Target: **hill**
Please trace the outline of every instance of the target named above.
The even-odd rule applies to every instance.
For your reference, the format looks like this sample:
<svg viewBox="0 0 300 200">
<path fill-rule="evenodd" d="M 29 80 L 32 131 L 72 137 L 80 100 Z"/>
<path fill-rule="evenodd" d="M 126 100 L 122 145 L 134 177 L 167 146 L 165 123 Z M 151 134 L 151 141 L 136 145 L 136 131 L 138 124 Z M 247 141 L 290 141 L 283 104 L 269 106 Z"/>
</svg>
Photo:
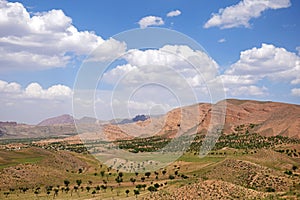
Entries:
<svg viewBox="0 0 300 200">
<path fill-rule="evenodd" d="M 163 136 L 171 139 L 177 135 L 184 133 L 196 126 L 197 126 L 197 133 L 206 133 L 209 128 L 212 119 L 212 115 L 216 116 L 219 114 L 213 113 L 214 108 L 220 106 L 224 106 L 224 111 L 226 112 L 223 130 L 223 133 L 227 134 L 243 132 L 256 133 L 266 136 L 274 136 L 278 135 L 297 138 L 300 138 L 300 106 L 298 105 L 274 102 L 266 102 L 249 100 L 245 100 L 228 99 L 228 100 L 219 102 L 215 105 L 204 103 L 178 108 L 171 110 L 163 116 L 155 119 L 151 118 L 147 119 L 147 120 L 134 123 L 126 124 L 110 125 L 106 127 L 105 132 L 110 134 L 113 133 L 117 134 L 120 133 L 133 136 L 154 136 L 152 135 Z"/>
<path fill-rule="evenodd" d="M 197 133 L 206 134 L 211 127 L 213 120 L 220 118 L 225 114 L 224 119 L 224 125 L 222 129 L 224 134 L 241 133 L 256 133 L 267 137 L 279 135 L 295 138 L 300 138 L 300 106 L 296 105 L 283 103 L 246 100 L 229 99 L 219 102 L 214 105 L 206 103 L 201 103 L 174 109 L 168 112 L 164 115 L 152 117 L 151 116 L 139 115 L 132 119 L 115 120 L 107 121 L 100 121 L 94 118 L 84 117 L 81 119 L 75 119 L 69 115 L 63 115 L 44 120 L 36 126 L 4 122 L 0 124 L 0 138 L 10 138 L 65 137 L 69 135 L 73 135 L 79 132 L 83 140 L 98 137 L 105 140 L 131 139 L 135 137 L 142 137 L 161 136 L 167 138 L 173 138 L 183 134 L 195 134 Z M 76 130 L 74 125 L 74 121 L 78 125 Z"/>
</svg>

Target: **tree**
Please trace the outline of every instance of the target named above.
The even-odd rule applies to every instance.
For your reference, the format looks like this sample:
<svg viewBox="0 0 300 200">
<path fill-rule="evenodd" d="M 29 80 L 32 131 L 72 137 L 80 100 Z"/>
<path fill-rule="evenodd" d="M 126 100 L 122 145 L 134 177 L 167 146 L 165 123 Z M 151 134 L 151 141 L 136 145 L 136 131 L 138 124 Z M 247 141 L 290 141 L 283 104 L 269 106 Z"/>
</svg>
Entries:
<svg viewBox="0 0 300 200">
<path fill-rule="evenodd" d="M 136 188 L 139 190 L 143 187 L 141 186 L 143 185 L 139 184 L 135 186 L 137 187 Z"/>
<path fill-rule="evenodd" d="M 146 184 L 142 184 L 142 187 L 145 192 L 145 189 L 147 185 Z"/>
<path fill-rule="evenodd" d="M 106 193 L 107 186 L 103 185 L 101 185 L 101 189 L 103 189 Z"/>
<path fill-rule="evenodd" d="M 89 192 L 91 188 L 89 187 L 91 186 L 86 186 L 87 193 L 88 192 Z"/>
<path fill-rule="evenodd" d="M 79 188 L 80 184 L 81 186 L 82 180 L 78 179 L 80 180 L 76 180 L 76 182 Z"/>
<path fill-rule="evenodd" d="M 126 196 L 127 198 L 130 191 L 128 189 L 124 192 L 126 193 Z"/>
<path fill-rule="evenodd" d="M 40 192 L 39 191 L 39 190 L 35 190 L 34 193 L 37 197 Z"/>
<path fill-rule="evenodd" d="M 150 186 L 146 189 L 152 193 L 157 191 L 157 188 L 153 186 Z"/>
<path fill-rule="evenodd" d="M 137 199 L 137 197 L 140 193 L 139 190 L 134 190 L 134 194 L 136 197 Z"/>
<path fill-rule="evenodd" d="M 163 169 L 162 174 L 165 175 L 167 171 L 165 169 L 164 171 Z"/>
<path fill-rule="evenodd" d="M 28 189 L 29 188 L 26 187 L 22 188 L 22 192 L 25 193 Z"/>
<path fill-rule="evenodd" d="M 6 197 L 7 198 L 10 193 L 11 192 L 4 192 L 4 194 Z"/>
<path fill-rule="evenodd" d="M 154 186 L 155 188 L 159 188 L 161 186 L 157 183 L 155 183 Z"/>
<path fill-rule="evenodd" d="M 175 178 L 173 175 L 169 175 L 169 179 L 171 179 L 171 180 Z"/>
<path fill-rule="evenodd" d="M 68 187 L 70 183 L 70 181 L 66 179 L 65 181 L 64 179 L 64 183 L 66 187 Z"/>
<path fill-rule="evenodd" d="M 141 177 L 141 181 L 144 182 L 145 181 L 145 177 Z"/>
<path fill-rule="evenodd" d="M 297 166 L 293 165 L 292 168 L 293 171 L 295 171 L 299 168 Z"/>
<path fill-rule="evenodd" d="M 133 185 L 135 183 L 136 179 L 132 178 L 130 178 L 130 180 L 132 183 Z"/>
<path fill-rule="evenodd" d="M 100 190 L 100 186 L 98 184 L 95 189 L 97 190 L 98 193 Z"/>
<path fill-rule="evenodd" d="M 75 186 L 73 187 L 76 193 L 78 190 L 78 186 Z"/>
<path fill-rule="evenodd" d="M 54 190 L 54 197 L 58 195 L 59 190 L 60 189 L 56 188 Z"/>
<path fill-rule="evenodd" d="M 122 181 L 123 183 L 123 179 L 119 176 L 115 179 L 116 181 L 119 185 L 119 187 Z"/>
<path fill-rule="evenodd" d="M 101 178 L 102 177 L 104 177 L 105 173 L 105 171 L 100 171 Z"/>
<path fill-rule="evenodd" d="M 146 171 L 145 176 L 147 176 L 148 179 L 151 174 L 151 172 L 147 172 Z"/>
</svg>

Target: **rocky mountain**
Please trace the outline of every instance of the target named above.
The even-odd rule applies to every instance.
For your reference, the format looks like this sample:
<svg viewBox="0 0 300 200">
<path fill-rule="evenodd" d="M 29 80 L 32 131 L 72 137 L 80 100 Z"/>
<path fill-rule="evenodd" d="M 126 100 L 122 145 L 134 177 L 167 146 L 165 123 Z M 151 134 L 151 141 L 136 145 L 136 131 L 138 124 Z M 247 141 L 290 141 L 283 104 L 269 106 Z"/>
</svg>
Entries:
<svg viewBox="0 0 300 200">
<path fill-rule="evenodd" d="M 64 115 L 47 119 L 34 126 L 4 122 L 0 123 L 0 138 L 38 137 L 61 136 L 73 135 L 78 133 L 83 134 L 85 139 L 94 138 L 113 140 L 124 139 L 128 139 L 138 137 L 160 136 L 170 138 L 176 137 L 181 134 L 192 134 L 201 133 L 206 134 L 218 121 L 222 121 L 222 115 L 224 121 L 222 129 L 223 133 L 227 134 L 236 133 L 257 133 L 266 136 L 272 136 L 279 135 L 291 137 L 300 138 L 300 105 L 296 105 L 284 103 L 247 100 L 228 99 L 220 102 L 214 105 L 207 103 L 202 103 L 173 109 L 164 115 L 155 117 L 151 117 L 143 115 L 139 115 L 125 123 L 121 120 L 116 123 L 112 121 L 108 122 L 99 121 L 93 118 L 85 117 L 78 120 L 69 115 Z M 74 119 L 76 121 L 78 130 L 74 125 Z"/>
<path fill-rule="evenodd" d="M 291 137 L 300 138 L 300 106 L 291 104 L 274 102 L 268 102 L 248 100 L 244 100 L 228 99 L 228 100 L 219 102 L 215 105 L 204 103 L 174 109 L 168 112 L 165 116 L 155 119 L 150 118 L 144 121 L 128 124 L 111 125 L 106 127 L 105 131 L 111 134 L 114 133 L 120 133 L 133 136 L 148 136 L 159 135 L 171 138 L 179 134 L 182 134 L 197 126 L 197 129 L 191 133 L 206 133 L 209 127 L 213 125 L 212 120 L 216 119 L 223 113 L 215 113 L 218 112 L 226 112 L 224 120 L 223 132 L 226 134 L 244 132 L 253 132 L 258 133 L 264 136 L 272 136 L 279 135 Z M 219 107 L 223 107 L 220 109 L 215 109 Z"/>
</svg>

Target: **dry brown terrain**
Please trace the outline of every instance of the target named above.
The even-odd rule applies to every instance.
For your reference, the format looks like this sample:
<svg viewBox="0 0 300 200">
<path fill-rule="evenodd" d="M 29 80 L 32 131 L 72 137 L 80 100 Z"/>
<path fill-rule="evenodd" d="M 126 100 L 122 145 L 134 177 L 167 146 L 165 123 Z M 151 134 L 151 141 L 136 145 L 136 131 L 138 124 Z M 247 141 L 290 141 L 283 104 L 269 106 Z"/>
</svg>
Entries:
<svg viewBox="0 0 300 200">
<path fill-rule="evenodd" d="M 203 200 L 211 200 L 220 199 L 224 200 L 241 199 L 262 199 L 271 195 L 269 194 L 249 189 L 227 182 L 218 180 L 208 180 L 204 181 L 200 181 L 196 183 L 189 185 L 184 186 L 174 190 L 171 192 L 160 192 L 152 194 L 142 199 L 147 200 L 162 200 L 160 199 L 169 200 L 192 200 L 196 199 Z"/>
<path fill-rule="evenodd" d="M 106 127 L 105 131 L 111 134 L 113 132 L 116 134 L 120 133 L 120 137 L 127 134 L 134 136 L 145 135 L 149 136 L 156 135 L 161 135 L 171 138 L 179 134 L 183 133 L 197 125 L 198 127 L 198 132 L 202 132 L 206 133 L 211 125 L 212 115 L 216 118 L 219 113 L 212 113 L 215 112 L 223 112 L 222 106 L 226 106 L 226 114 L 224 126 L 224 133 L 229 134 L 233 132 L 239 132 L 236 128 L 241 125 L 254 126 L 248 131 L 258 133 L 265 136 L 274 136 L 279 135 L 291 137 L 300 138 L 300 106 L 291 104 L 271 102 L 264 102 L 248 100 L 240 100 L 230 99 L 225 102 L 223 101 L 214 106 L 204 103 L 175 109 L 170 111 L 164 116 L 157 119 L 149 119 L 144 122 L 118 125 L 111 125 Z M 217 106 L 221 106 L 220 110 Z"/>
</svg>

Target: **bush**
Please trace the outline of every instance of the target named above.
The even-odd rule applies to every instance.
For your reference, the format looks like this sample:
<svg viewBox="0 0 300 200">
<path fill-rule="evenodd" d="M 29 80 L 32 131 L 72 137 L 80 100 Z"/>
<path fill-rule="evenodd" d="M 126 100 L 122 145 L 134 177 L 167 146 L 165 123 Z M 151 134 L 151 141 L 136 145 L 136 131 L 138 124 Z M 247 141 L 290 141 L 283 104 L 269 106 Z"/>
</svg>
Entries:
<svg viewBox="0 0 300 200">
<path fill-rule="evenodd" d="M 266 190 L 266 192 L 275 192 L 275 189 L 270 187 L 267 187 Z"/>
<path fill-rule="evenodd" d="M 173 175 L 169 175 L 169 179 L 171 179 L 171 180 L 175 178 Z"/>
<path fill-rule="evenodd" d="M 284 173 L 288 175 L 293 175 L 293 172 L 289 170 L 286 170 Z"/>
</svg>

